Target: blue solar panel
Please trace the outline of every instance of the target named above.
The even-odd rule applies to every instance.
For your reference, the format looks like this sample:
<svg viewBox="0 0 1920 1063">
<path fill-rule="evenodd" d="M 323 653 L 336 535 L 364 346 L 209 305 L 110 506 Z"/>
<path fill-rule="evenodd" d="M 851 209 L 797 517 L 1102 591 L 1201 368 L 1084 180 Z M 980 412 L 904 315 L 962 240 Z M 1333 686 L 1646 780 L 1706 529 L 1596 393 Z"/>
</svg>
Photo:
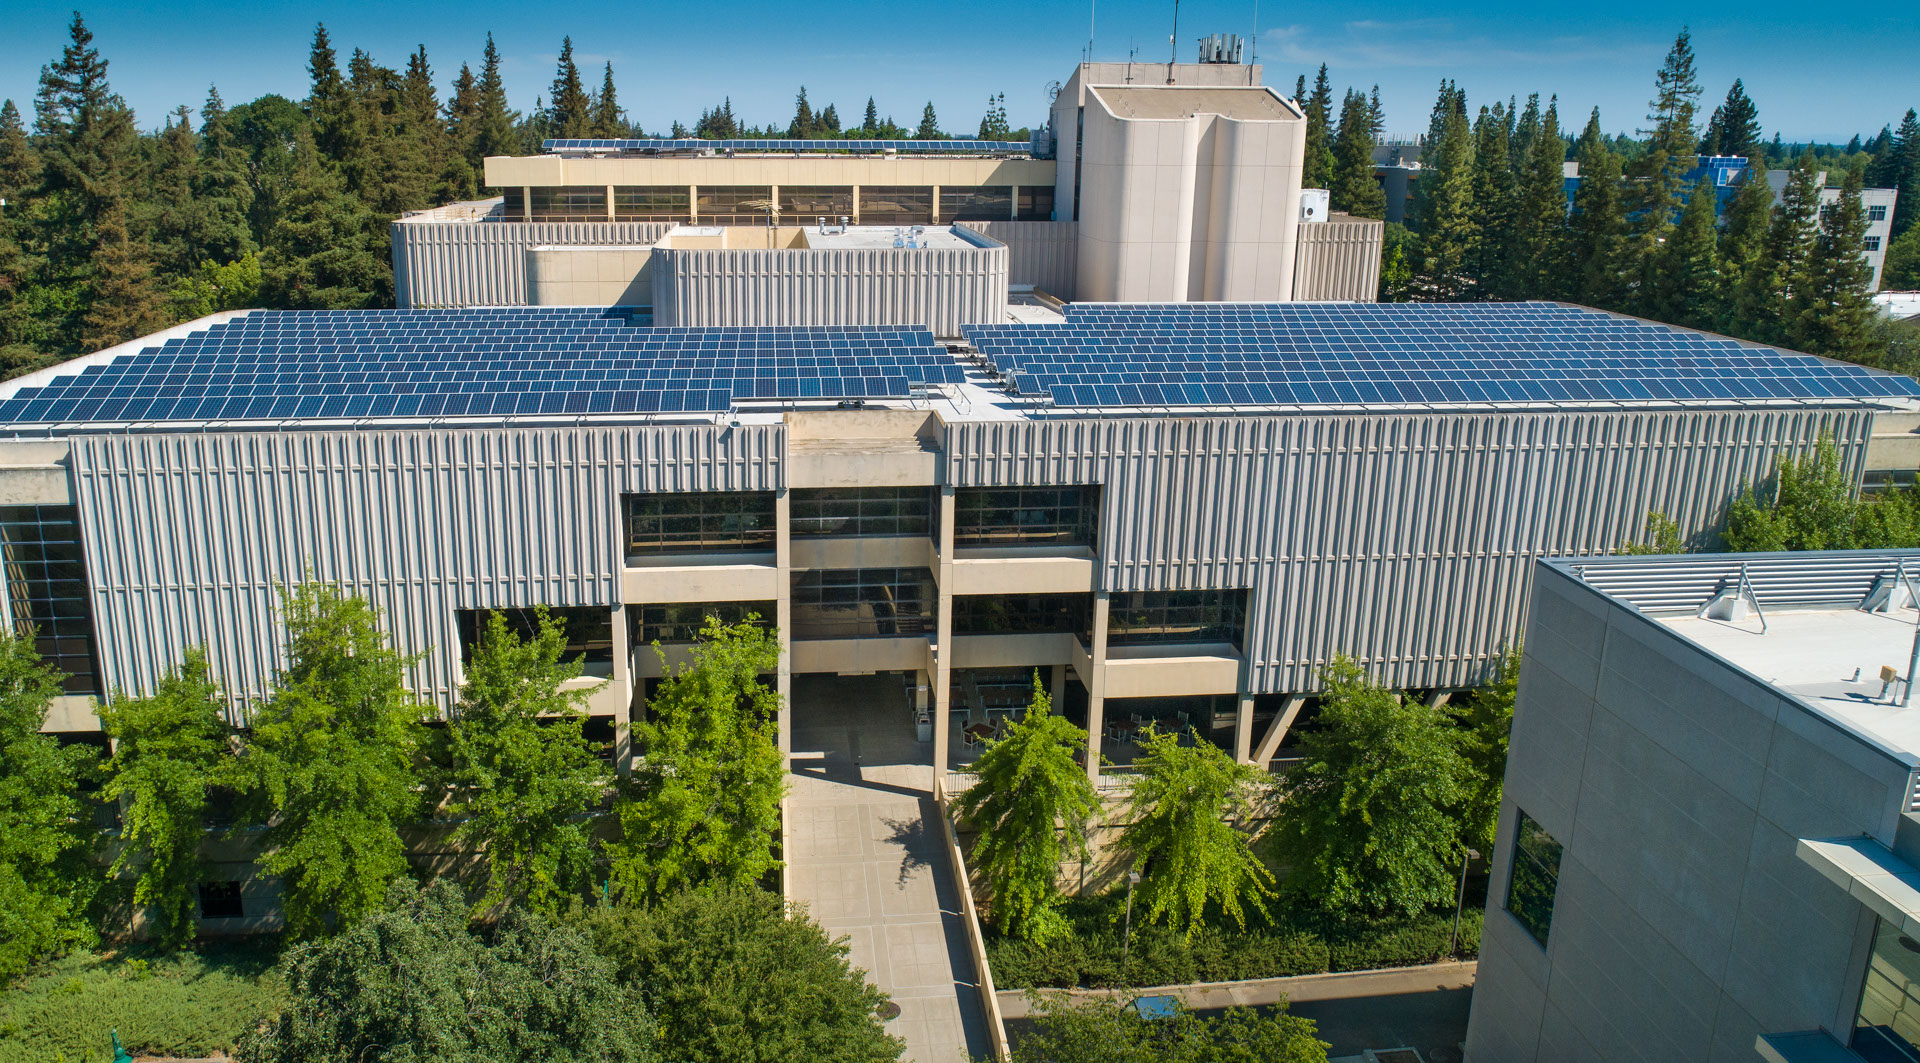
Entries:
<svg viewBox="0 0 1920 1063">
<path fill-rule="evenodd" d="M 256 311 L 198 333 L 66 374 L 0 402 L 0 423 L 28 424 L 88 422 L 489 416 L 582 416 L 599 413 L 716 412 L 751 398 L 911 397 L 913 382 L 953 383 L 964 379 L 964 371 L 924 327 L 635 328 L 624 313 L 590 308 L 495 308 L 427 311 Z"/>
<path fill-rule="evenodd" d="M 1857 400 L 1920 395 L 1920 384 L 1910 378 L 1551 303 L 1495 304 L 1087 304 L 1068 304 L 1061 324 L 968 326 L 964 331 L 1019 397 L 1047 395 L 1057 407 L 1447 404 L 1587 401 Z"/>
</svg>

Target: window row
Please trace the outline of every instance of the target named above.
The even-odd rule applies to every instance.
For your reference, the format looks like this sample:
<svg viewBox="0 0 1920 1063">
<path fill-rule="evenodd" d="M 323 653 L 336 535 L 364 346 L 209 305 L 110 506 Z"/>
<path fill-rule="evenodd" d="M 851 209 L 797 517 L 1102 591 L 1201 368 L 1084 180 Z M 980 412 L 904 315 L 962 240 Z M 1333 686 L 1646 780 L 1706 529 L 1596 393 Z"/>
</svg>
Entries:
<svg viewBox="0 0 1920 1063">
<path fill-rule="evenodd" d="M 912 637 L 932 634 L 936 624 L 937 592 L 931 570 L 924 568 L 878 568 L 853 570 L 814 570 L 795 572 L 792 577 L 790 637 L 797 640 L 878 637 Z"/>
<path fill-rule="evenodd" d="M 546 612 L 550 620 L 560 625 L 566 639 L 563 660 L 571 661 L 579 659 L 588 664 L 603 664 L 613 661 L 612 612 L 607 607 L 547 607 Z M 530 640 L 539 633 L 538 610 L 531 608 L 459 609 L 456 616 L 461 640 L 461 660 L 470 663 L 473 650 L 490 624 L 492 613 L 500 614 L 510 632 L 523 640 Z"/>
<path fill-rule="evenodd" d="M 16 635 L 31 638 L 39 655 L 61 675 L 63 694 L 96 696 L 102 692 L 96 662 L 90 601 L 75 506 L 0 506 L 0 559 L 4 560 L 9 603 Z"/>
<path fill-rule="evenodd" d="M 777 207 L 780 220 L 788 224 L 809 224 L 815 219 L 855 215 L 856 193 L 854 186 L 705 186 L 669 185 L 665 186 L 612 186 L 612 221 L 668 221 L 734 225 L 767 223 L 769 211 Z M 940 186 L 937 221 L 1051 220 L 1054 204 L 1053 186 Z M 504 187 L 504 216 L 509 221 L 564 222 L 596 222 L 609 220 L 607 186 Z M 862 225 L 933 224 L 935 220 L 934 186 L 863 185 L 858 188 L 858 212 Z"/>
<path fill-rule="evenodd" d="M 1115 646 L 1172 643 L 1227 643 L 1239 648 L 1244 644 L 1247 593 L 1244 589 L 1114 593 L 1109 601 L 1108 645 Z"/>
<path fill-rule="evenodd" d="M 774 492 L 680 492 L 625 495 L 627 556 L 653 556 L 695 553 L 765 553 L 774 550 L 777 523 Z M 1100 512 L 1100 490 L 1095 484 L 1062 487 L 964 488 L 954 492 L 956 546 L 1095 545 Z M 861 536 L 932 536 L 937 528 L 937 495 L 932 487 L 793 489 L 790 499 L 790 532 L 795 538 Z"/>
</svg>

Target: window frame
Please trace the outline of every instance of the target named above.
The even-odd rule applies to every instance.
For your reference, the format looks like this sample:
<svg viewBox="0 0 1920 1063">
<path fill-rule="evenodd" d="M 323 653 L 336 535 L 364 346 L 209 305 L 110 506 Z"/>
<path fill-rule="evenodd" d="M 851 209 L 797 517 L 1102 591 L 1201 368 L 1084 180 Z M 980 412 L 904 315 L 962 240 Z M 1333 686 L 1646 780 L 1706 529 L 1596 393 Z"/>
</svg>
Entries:
<svg viewBox="0 0 1920 1063">
<path fill-rule="evenodd" d="M 869 537 L 931 538 L 937 533 L 935 487 L 887 487 L 790 489 L 789 532 L 792 539 L 815 539 Z"/>
<path fill-rule="evenodd" d="M 624 550 L 627 558 L 702 554 L 769 554 L 776 550 L 777 528 L 774 491 L 756 492 L 631 492 L 622 495 Z M 662 507 L 656 512 L 641 512 L 656 500 Z M 644 524 L 652 526 L 645 536 L 638 529 Z M 680 507 L 675 511 L 666 511 L 669 505 Z"/>
<path fill-rule="evenodd" d="M 528 217 L 535 222 L 602 222 L 608 220 L 607 188 L 603 185 L 557 185 L 553 186 L 532 186 L 528 200 Z"/>
<path fill-rule="evenodd" d="M 614 656 L 611 606 L 547 606 L 550 618 L 561 621 L 568 642 L 561 660 L 569 662 L 583 659 L 584 664 L 611 664 Z M 484 607 L 456 609 L 456 622 L 459 630 L 460 658 L 463 665 L 470 664 L 472 652 L 489 620 L 488 614 L 498 612 L 506 618 L 509 628 L 526 641 L 538 633 L 536 607 Z M 577 625 L 582 619 L 588 623 L 584 634 Z"/>
<path fill-rule="evenodd" d="M 955 636 L 1025 635 L 1033 634 L 1071 634 L 1089 644 L 1093 597 L 1090 592 L 1018 594 L 954 595 L 951 628 Z M 995 609 L 1004 610 L 1004 619 L 998 627 L 993 624 Z"/>
<path fill-rule="evenodd" d="M 0 505 L 0 562 L 5 565 L 7 593 L 15 636 L 29 638 L 44 661 L 62 676 L 62 695 L 98 697 L 104 693 L 83 538 L 76 505 Z"/>
<path fill-rule="evenodd" d="M 1102 490 L 1099 484 L 962 487 L 954 490 L 955 547 L 1081 546 L 1097 551 L 1102 510 Z"/>
<path fill-rule="evenodd" d="M 698 225 L 768 225 L 768 210 L 749 207 L 744 205 L 759 199 L 775 205 L 773 184 L 761 185 L 696 185 L 693 200 Z"/>
<path fill-rule="evenodd" d="M 769 629 L 775 625 L 777 616 L 777 601 L 689 602 L 631 604 L 630 639 L 634 646 L 647 646 L 657 642 L 663 646 L 689 645 L 695 642 L 708 617 L 717 617 L 721 623 L 730 625 L 745 621 L 757 614 L 756 626 Z M 698 618 L 689 621 L 687 615 Z"/>
<path fill-rule="evenodd" d="M 794 570 L 790 583 L 791 620 L 789 638 L 797 642 L 855 638 L 907 638 L 930 637 L 936 632 L 938 592 L 931 570 L 925 567 Z M 892 615 L 881 616 L 871 608 L 884 603 Z M 847 614 L 829 619 L 831 613 Z"/>
<path fill-rule="evenodd" d="M 941 224 L 955 222 L 1011 220 L 1014 216 L 1015 204 L 1014 185 L 950 186 L 940 186 L 939 217 Z"/>
<path fill-rule="evenodd" d="M 863 185 L 859 188 L 860 224 L 881 226 L 934 225 L 933 211 L 936 205 L 932 185 Z M 898 210 L 881 209 L 883 201 L 903 208 Z"/>
<path fill-rule="evenodd" d="M 1248 588 L 1222 588 L 1168 591 L 1116 592 L 1110 595 L 1107 640 L 1109 647 L 1218 643 L 1229 643 L 1239 650 L 1245 644 Z M 1192 622 L 1183 618 L 1192 613 Z"/>
<path fill-rule="evenodd" d="M 1544 951 L 1548 946 L 1557 892 L 1559 870 L 1564 854 L 1564 846 L 1538 822 L 1516 807 L 1506 888 L 1500 905 Z M 1517 910 L 1514 904 L 1523 858 L 1526 866 L 1537 869 L 1547 886 L 1544 898 L 1544 918 L 1536 928 L 1534 916 L 1525 905 Z M 1533 853 L 1527 842 L 1529 825 L 1553 847 L 1552 866 L 1548 868 L 1542 858 Z"/>
<path fill-rule="evenodd" d="M 688 185 L 630 185 L 614 187 L 613 217 L 615 221 L 626 222 L 667 221 L 686 223 L 691 217 L 692 196 Z"/>
</svg>

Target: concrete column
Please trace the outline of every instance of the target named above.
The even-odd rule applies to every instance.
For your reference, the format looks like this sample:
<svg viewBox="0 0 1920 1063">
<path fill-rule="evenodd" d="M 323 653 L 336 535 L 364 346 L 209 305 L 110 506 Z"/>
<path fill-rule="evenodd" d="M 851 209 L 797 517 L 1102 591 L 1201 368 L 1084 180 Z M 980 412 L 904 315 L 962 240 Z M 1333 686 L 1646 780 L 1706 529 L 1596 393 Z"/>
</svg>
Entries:
<svg viewBox="0 0 1920 1063">
<path fill-rule="evenodd" d="M 1018 201 L 1020 190 L 1020 186 L 1013 186 L 1009 188 L 1010 193 L 1009 220 L 1014 220 L 1018 218 Z"/>
<path fill-rule="evenodd" d="M 613 677 L 610 681 L 621 694 L 619 708 L 614 717 L 615 737 L 614 764 L 618 774 L 625 775 L 631 770 L 631 710 L 634 688 L 633 671 L 630 658 L 631 649 L 625 605 L 616 602 L 612 609 Z M 621 584 L 616 580 L 616 589 Z"/>
<path fill-rule="evenodd" d="M 1252 725 L 1254 709 L 1254 698 L 1251 688 L 1251 660 L 1244 658 L 1244 649 L 1238 688 L 1238 702 L 1234 734 L 1235 758 L 1238 763 L 1247 764 L 1252 763 Z"/>
<path fill-rule="evenodd" d="M 851 186 L 851 223 L 855 225 L 861 224 L 860 217 L 860 211 L 862 191 L 862 186 L 856 184 Z"/>
<path fill-rule="evenodd" d="M 523 221 L 531 221 L 531 196 L 532 188 L 527 186 L 523 186 L 522 191 Z"/>
<path fill-rule="evenodd" d="M 933 224 L 939 224 L 941 220 L 941 186 L 934 184 L 931 188 L 931 219 Z"/>
<path fill-rule="evenodd" d="M 954 486 L 941 485 L 938 520 L 939 535 L 937 549 L 937 618 L 932 681 L 934 710 L 933 791 L 937 798 L 943 795 L 950 754 L 952 663 L 952 585 L 955 518 Z"/>
<path fill-rule="evenodd" d="M 1100 754 L 1102 747 L 1104 686 L 1108 641 L 1108 631 L 1110 600 L 1109 592 L 1102 590 L 1095 593 L 1092 623 L 1091 674 L 1087 677 L 1088 695 L 1087 723 L 1088 735 L 1086 766 L 1090 778 L 1097 784 L 1100 776 Z"/>
<path fill-rule="evenodd" d="M 779 195 L 780 186 L 772 183 L 769 187 L 769 217 L 773 219 L 774 225 L 790 224 L 781 210 Z M 773 250 L 773 235 L 769 232 L 769 250 Z"/>
<path fill-rule="evenodd" d="M 698 185 L 689 185 L 689 223 L 697 225 L 699 221 L 698 206 Z"/>
<path fill-rule="evenodd" d="M 788 489 L 783 486 L 777 490 L 775 499 L 777 588 L 776 613 L 780 652 L 776 675 L 776 685 L 781 704 L 777 730 L 783 771 L 790 771 L 792 744 L 792 698 L 793 688 L 790 626 L 792 617 L 791 583 L 790 496 Z"/>
<path fill-rule="evenodd" d="M 615 186 L 609 185 L 605 187 L 605 217 L 608 222 L 616 221 L 615 196 Z"/>
<path fill-rule="evenodd" d="M 1066 665 L 1061 664 L 1052 666 L 1051 685 L 1051 697 L 1054 713 L 1059 715 L 1063 710 L 1063 703 L 1066 686 L 1068 669 Z"/>
</svg>

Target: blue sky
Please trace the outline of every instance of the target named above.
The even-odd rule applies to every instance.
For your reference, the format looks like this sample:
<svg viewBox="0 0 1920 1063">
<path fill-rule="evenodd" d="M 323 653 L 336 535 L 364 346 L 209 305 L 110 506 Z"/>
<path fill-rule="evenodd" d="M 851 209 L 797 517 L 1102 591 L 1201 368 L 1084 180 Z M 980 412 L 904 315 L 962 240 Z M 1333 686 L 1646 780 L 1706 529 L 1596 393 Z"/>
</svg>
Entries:
<svg viewBox="0 0 1920 1063">
<path fill-rule="evenodd" d="M 1004 92 L 1015 127 L 1043 119 L 1048 82 L 1066 77 L 1088 44 L 1089 6 L 1048 3 L 909 4 L 856 0 L 809 5 L 748 0 L 734 3 L 560 4 L 479 0 L 398 5 L 181 0 L 166 5 L 118 0 L 81 9 L 110 65 L 110 80 L 150 128 L 178 103 L 197 108 L 211 81 L 231 105 L 272 91 L 297 99 L 306 91 L 305 61 L 315 18 L 323 18 L 343 59 L 356 46 L 397 68 L 416 45 L 425 44 L 443 92 L 463 61 L 477 66 L 486 31 L 496 36 L 513 105 L 528 110 L 550 81 L 562 34 L 570 34 L 591 83 L 611 60 L 624 106 L 649 129 L 660 131 L 731 94 L 736 113 L 755 124 L 790 118 L 794 92 L 804 83 L 816 109 L 830 102 L 856 122 L 868 95 L 903 125 L 912 126 L 930 98 L 948 131 L 971 133 L 991 92 Z M 1920 102 L 1920 6 L 1787 4 L 1759 0 L 1702 9 L 1636 0 L 1588 6 L 1576 21 L 1559 8 L 1506 0 L 1434 15 L 1434 6 L 1402 0 L 1338 12 L 1268 1 L 1258 15 L 1259 55 L 1268 82 L 1290 92 L 1295 76 L 1326 62 L 1336 88 L 1381 84 L 1389 132 L 1423 132 L 1439 79 L 1452 76 L 1466 89 L 1472 107 L 1532 91 L 1561 96 L 1563 119 L 1578 127 L 1596 103 L 1610 132 L 1641 126 L 1654 71 L 1683 20 L 1691 23 L 1705 94 L 1702 116 L 1742 76 L 1769 133 L 1822 141 L 1875 132 Z M 62 48 L 72 0 L 5 0 L 5 32 L 0 34 L 0 97 L 12 97 L 30 117 L 38 69 Z M 1098 59 L 1166 59 L 1172 4 L 1099 0 L 1092 47 Z M 1253 3 L 1186 0 L 1179 10 L 1179 57 L 1189 61 L 1199 36 L 1220 30 L 1250 34 L 1257 22 Z"/>
</svg>

